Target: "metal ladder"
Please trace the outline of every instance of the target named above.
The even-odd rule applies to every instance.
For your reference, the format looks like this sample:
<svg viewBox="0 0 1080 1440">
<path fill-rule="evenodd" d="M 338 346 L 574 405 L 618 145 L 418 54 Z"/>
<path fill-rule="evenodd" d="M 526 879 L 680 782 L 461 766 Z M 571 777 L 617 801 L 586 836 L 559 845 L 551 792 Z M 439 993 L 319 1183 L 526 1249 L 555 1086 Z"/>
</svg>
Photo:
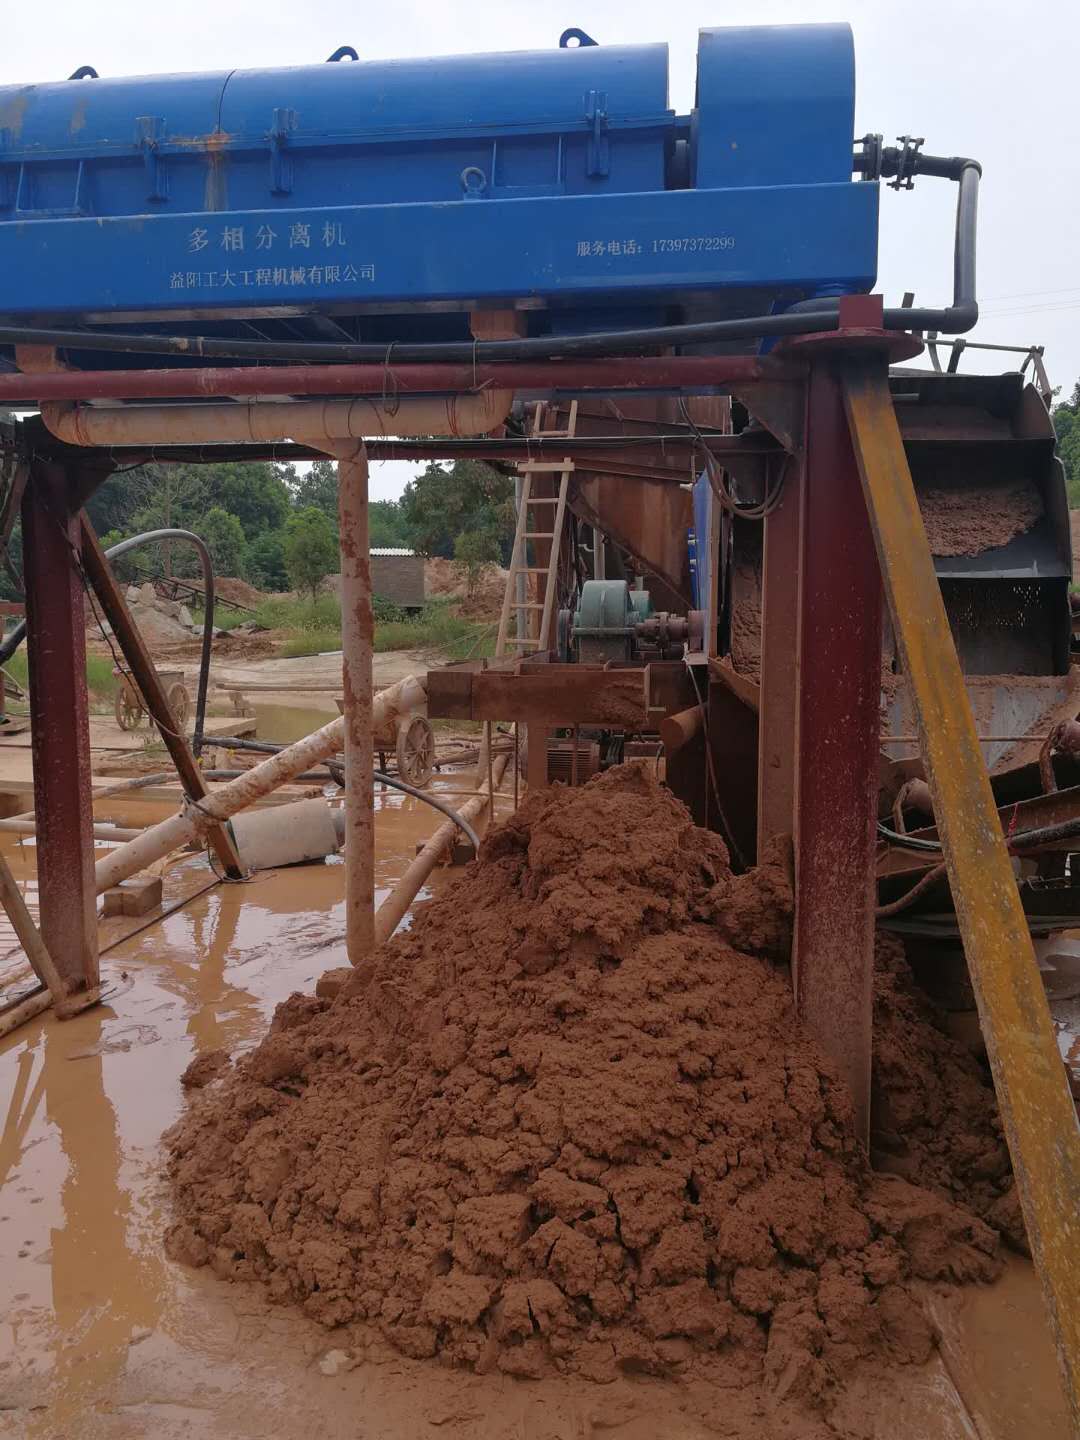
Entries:
<svg viewBox="0 0 1080 1440">
<path fill-rule="evenodd" d="M 568 456 L 557 462 L 527 461 L 518 464 L 517 469 L 522 478 L 521 496 L 495 651 L 497 658 L 516 652 L 520 654 L 536 653 L 550 648 L 561 544 L 570 476 L 575 467 Z M 567 427 L 563 430 L 540 429 L 544 406 L 537 404 L 531 436 L 572 438 L 576 431 L 578 401 L 571 401 Z M 530 540 L 551 542 L 548 566 L 529 566 L 526 546 Z M 532 477 L 538 474 L 559 475 L 558 493 L 551 496 L 532 495 Z M 555 507 L 551 530 L 540 528 L 540 521 L 531 514 L 534 507 Z M 528 579 L 530 575 L 544 576 L 542 598 L 529 599 Z M 529 621 L 538 611 L 541 622 L 533 634 Z M 524 578 L 523 599 L 517 598 L 518 577 Z M 516 618 L 516 635 L 509 636 L 511 614 Z"/>
</svg>

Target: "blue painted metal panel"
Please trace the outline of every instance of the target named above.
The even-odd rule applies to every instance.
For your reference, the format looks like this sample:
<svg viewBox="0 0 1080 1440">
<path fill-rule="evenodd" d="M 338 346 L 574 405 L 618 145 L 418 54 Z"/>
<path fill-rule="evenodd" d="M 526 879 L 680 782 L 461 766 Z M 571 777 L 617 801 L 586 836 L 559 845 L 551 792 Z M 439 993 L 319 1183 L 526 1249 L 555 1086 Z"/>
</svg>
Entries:
<svg viewBox="0 0 1080 1440">
<path fill-rule="evenodd" d="M 336 204 L 392 203 L 459 198 L 470 183 L 477 193 L 573 193 L 664 188 L 665 155 L 674 135 L 675 118 L 667 105 L 667 46 L 651 45 L 352 64 L 130 80 L 99 80 L 0 88 L 0 217 L 70 208 L 81 164 L 86 169 L 79 198 L 83 214 L 120 215 L 165 208 L 174 212 Z"/>
<path fill-rule="evenodd" d="M 703 30 L 699 36 L 697 95 L 694 134 L 693 184 L 710 187 L 850 181 L 854 119 L 855 70 L 852 32 L 846 23 L 766 27 L 735 27 Z"/>
<path fill-rule="evenodd" d="M 810 290 L 829 277 L 859 290 L 873 283 L 878 193 L 874 185 L 839 185 L 520 200 L 310 210 L 104 219 L 26 221 L 0 227 L 0 276 L 21 276 L 20 285 L 3 290 L 0 313 L 24 314 L 39 310 L 44 292 L 53 312 L 203 310 L 313 303 L 324 306 L 530 296 L 563 298 L 771 285 Z"/>
</svg>

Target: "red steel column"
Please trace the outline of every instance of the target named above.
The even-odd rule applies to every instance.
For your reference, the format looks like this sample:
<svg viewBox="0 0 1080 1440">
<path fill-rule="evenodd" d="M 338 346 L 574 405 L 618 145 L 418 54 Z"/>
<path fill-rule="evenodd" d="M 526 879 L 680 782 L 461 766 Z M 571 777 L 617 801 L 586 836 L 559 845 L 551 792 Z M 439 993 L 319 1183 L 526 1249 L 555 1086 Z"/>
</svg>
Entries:
<svg viewBox="0 0 1080 1440">
<path fill-rule="evenodd" d="M 338 457 L 338 497 L 340 541 L 345 773 L 345 931 L 347 955 L 353 967 L 370 962 L 375 947 L 374 888 L 373 618 L 370 580 L 367 457 L 362 441 L 352 452 L 343 449 Z"/>
<path fill-rule="evenodd" d="M 795 844 L 796 886 L 794 977 L 797 1009 L 841 1071 L 852 1091 L 858 1135 L 868 1138 L 875 889 L 874 874 L 879 721 L 882 598 L 878 563 L 845 413 L 842 387 L 826 354 L 812 359 L 808 384 L 798 680 Z"/>
<path fill-rule="evenodd" d="M 86 665 L 84 595 L 71 550 L 81 542 L 78 504 L 71 508 L 75 476 L 58 464 L 35 461 L 22 506 L 23 547 L 35 812 L 37 827 L 36 851 L 42 939 L 72 993 L 98 984 L 98 950 Z"/>
<path fill-rule="evenodd" d="M 761 661 L 758 730 L 757 855 L 759 863 L 771 839 L 792 833 L 794 824 L 799 648 L 799 607 L 801 532 L 805 468 L 801 457 L 793 458 L 778 507 L 764 520 L 761 623 Z"/>
</svg>

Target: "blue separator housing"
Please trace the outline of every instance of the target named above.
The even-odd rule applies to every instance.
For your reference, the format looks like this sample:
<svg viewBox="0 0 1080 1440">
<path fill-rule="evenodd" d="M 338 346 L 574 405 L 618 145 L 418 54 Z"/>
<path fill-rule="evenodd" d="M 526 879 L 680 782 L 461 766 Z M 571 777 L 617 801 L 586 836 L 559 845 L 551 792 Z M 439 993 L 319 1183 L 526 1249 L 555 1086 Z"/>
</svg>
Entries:
<svg viewBox="0 0 1080 1440">
<path fill-rule="evenodd" d="M 130 79 L 93 79 L 0 88 L 0 317 L 40 321 L 139 322 L 267 317 L 306 334 L 305 317 L 354 317 L 346 335 L 449 338 L 467 334 L 470 309 L 512 307 L 526 311 L 529 334 L 583 330 L 630 322 L 758 312 L 810 296 L 868 290 L 876 274 L 878 186 L 851 180 L 855 60 L 848 26 L 711 29 L 701 32 L 695 109 L 681 118 L 669 107 L 667 46 L 587 46 L 531 52 Z"/>
</svg>

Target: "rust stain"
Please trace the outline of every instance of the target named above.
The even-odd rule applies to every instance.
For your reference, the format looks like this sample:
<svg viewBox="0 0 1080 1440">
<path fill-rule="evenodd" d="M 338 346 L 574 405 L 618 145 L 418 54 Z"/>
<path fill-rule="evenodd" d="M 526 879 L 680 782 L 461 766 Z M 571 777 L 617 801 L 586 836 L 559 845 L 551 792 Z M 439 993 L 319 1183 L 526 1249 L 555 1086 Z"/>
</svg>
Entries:
<svg viewBox="0 0 1080 1440">
<path fill-rule="evenodd" d="M 227 158 L 225 147 L 230 137 L 224 132 L 218 131 L 203 137 L 195 148 L 205 148 L 207 159 L 207 170 L 204 197 L 204 204 L 207 211 L 220 212 L 228 209 L 227 178 Z M 186 142 L 180 141 L 181 146 Z"/>
<path fill-rule="evenodd" d="M 12 138 L 18 138 L 21 134 L 25 117 L 33 92 L 33 88 L 25 88 L 9 100 L 0 103 L 0 128 L 10 130 Z"/>
<path fill-rule="evenodd" d="M 72 112 L 71 120 L 69 126 L 69 133 L 74 136 L 79 134 L 86 126 L 86 113 L 88 105 L 88 96 L 77 101 Z"/>
</svg>

